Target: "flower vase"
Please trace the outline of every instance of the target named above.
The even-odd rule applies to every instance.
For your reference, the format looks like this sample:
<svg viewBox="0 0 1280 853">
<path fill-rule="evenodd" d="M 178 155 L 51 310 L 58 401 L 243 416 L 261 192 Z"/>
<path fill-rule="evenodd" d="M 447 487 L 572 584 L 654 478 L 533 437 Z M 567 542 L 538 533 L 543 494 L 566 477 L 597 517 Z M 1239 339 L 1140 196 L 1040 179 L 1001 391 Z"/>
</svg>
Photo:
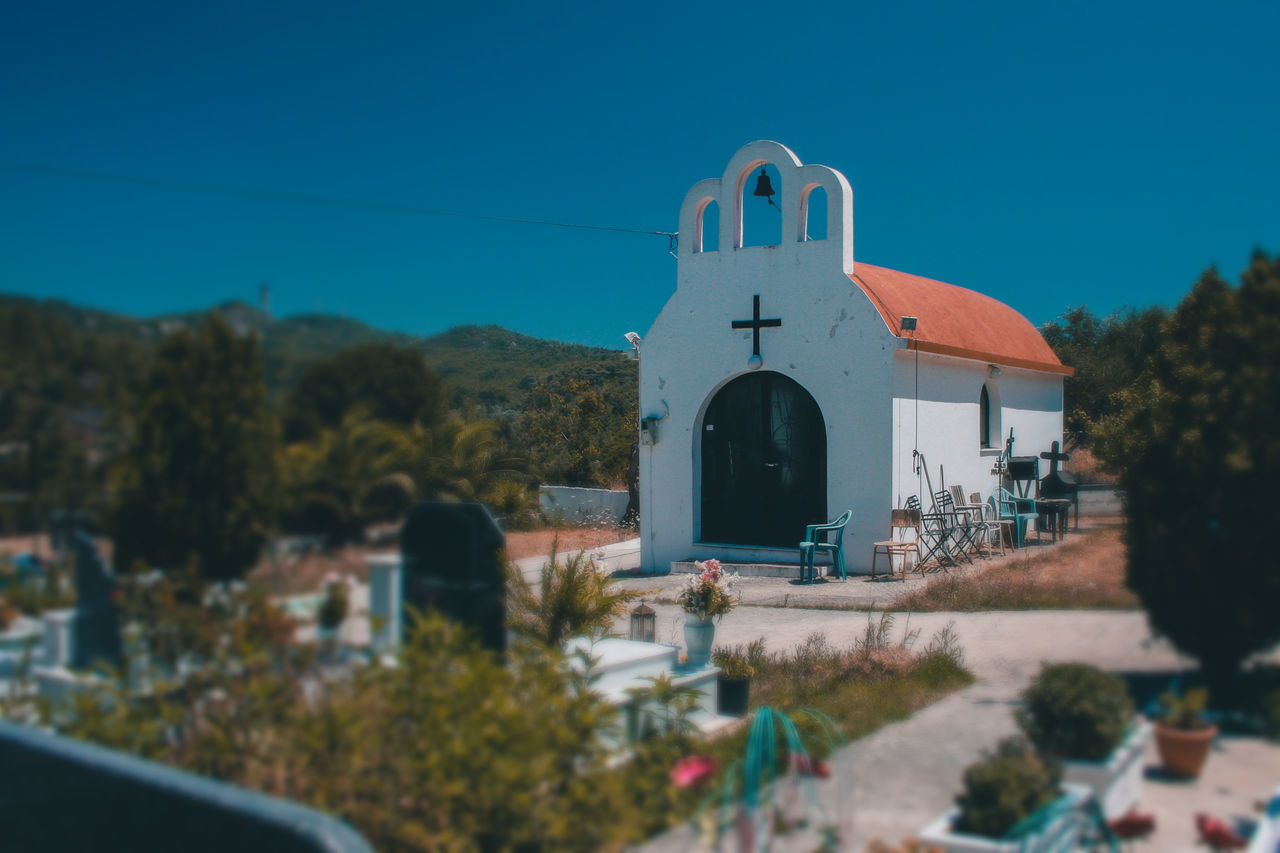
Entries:
<svg viewBox="0 0 1280 853">
<path fill-rule="evenodd" d="M 692 613 L 686 613 L 684 633 L 687 655 L 687 666 L 691 669 L 700 669 L 709 665 L 711 651 L 714 641 L 715 625 L 710 616 L 702 616 Z"/>
</svg>

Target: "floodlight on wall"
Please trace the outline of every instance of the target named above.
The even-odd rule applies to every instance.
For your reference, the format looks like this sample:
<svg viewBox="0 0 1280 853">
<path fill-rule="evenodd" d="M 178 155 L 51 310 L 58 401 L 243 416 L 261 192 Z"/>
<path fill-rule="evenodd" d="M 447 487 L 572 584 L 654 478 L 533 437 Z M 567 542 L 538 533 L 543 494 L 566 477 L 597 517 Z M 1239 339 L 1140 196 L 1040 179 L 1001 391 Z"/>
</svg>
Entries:
<svg viewBox="0 0 1280 853">
<path fill-rule="evenodd" d="M 902 316 L 900 319 L 900 331 L 907 331 L 914 332 L 917 328 L 918 318 L 913 316 Z"/>
<path fill-rule="evenodd" d="M 665 398 L 662 402 L 665 411 L 661 414 L 650 414 L 641 419 L 640 426 L 640 436 L 641 444 L 650 446 L 658 444 L 658 423 L 665 419 L 669 414 L 669 407 Z"/>
<path fill-rule="evenodd" d="M 638 333 L 632 331 L 624 334 L 624 339 L 629 343 L 632 348 L 627 354 L 627 357 L 633 360 L 638 360 L 641 341 L 642 340 Z"/>
<path fill-rule="evenodd" d="M 997 378 L 1001 375 L 1001 371 L 1000 367 L 994 364 L 989 364 L 988 369 L 988 374 L 991 379 Z"/>
</svg>

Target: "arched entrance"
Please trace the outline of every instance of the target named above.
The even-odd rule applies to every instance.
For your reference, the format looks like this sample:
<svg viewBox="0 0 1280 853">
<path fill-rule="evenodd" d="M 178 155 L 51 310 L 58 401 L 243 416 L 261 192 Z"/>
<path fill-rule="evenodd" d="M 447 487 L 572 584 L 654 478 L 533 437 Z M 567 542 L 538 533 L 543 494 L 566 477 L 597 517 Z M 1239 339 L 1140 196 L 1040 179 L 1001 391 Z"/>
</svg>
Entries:
<svg viewBox="0 0 1280 853">
<path fill-rule="evenodd" d="M 757 372 L 734 379 L 717 392 L 707 408 L 701 433 L 702 491 L 700 540 L 706 542 L 792 548 L 802 539 L 805 525 L 826 520 L 826 441 L 824 419 L 813 397 L 793 379 L 774 372 Z"/>
</svg>

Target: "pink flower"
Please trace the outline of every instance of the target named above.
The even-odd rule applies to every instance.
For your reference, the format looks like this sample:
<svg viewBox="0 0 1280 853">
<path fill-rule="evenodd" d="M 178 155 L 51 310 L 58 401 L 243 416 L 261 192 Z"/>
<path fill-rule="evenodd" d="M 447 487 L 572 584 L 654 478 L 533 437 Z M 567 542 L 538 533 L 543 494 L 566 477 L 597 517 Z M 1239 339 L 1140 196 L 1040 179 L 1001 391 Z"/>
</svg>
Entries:
<svg viewBox="0 0 1280 853">
<path fill-rule="evenodd" d="M 698 786 L 704 783 L 716 772 L 718 764 L 713 757 L 697 755 L 684 757 L 678 761 L 671 770 L 669 774 L 672 783 L 679 788 L 686 788 Z"/>
<path fill-rule="evenodd" d="M 1195 816 L 1195 822 L 1200 836 L 1200 840 L 1216 851 L 1236 850 L 1245 848 L 1247 842 L 1232 829 L 1225 821 L 1200 813 Z"/>
<path fill-rule="evenodd" d="M 1129 840 L 1144 838 L 1152 833 L 1155 828 L 1155 818 L 1153 814 L 1142 814 L 1132 809 L 1123 815 L 1109 822 L 1109 826 L 1120 840 Z"/>
<path fill-rule="evenodd" d="M 807 755 L 799 754 L 794 757 L 794 763 L 796 771 L 801 775 L 810 776 L 823 779 L 830 777 L 830 766 L 824 761 L 820 759 L 812 759 Z"/>
</svg>

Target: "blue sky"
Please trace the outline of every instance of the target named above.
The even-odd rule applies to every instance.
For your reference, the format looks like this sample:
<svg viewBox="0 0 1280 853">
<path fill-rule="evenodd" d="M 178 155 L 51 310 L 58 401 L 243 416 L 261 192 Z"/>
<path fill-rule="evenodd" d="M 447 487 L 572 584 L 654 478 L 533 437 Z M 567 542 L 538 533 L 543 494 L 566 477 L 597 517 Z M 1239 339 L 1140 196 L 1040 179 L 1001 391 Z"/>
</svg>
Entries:
<svg viewBox="0 0 1280 853">
<path fill-rule="evenodd" d="M 1040 324 L 1081 303 L 1104 315 L 1124 305 L 1174 304 L 1211 263 L 1234 281 L 1254 247 L 1280 253 L 1280 78 L 1273 53 L 1280 3 L 1179 3 L 465 3 L 101 3 L 48 1 L 8 6 L 0 26 L 0 289 L 150 315 L 257 297 L 259 283 L 269 282 L 276 315 L 325 311 L 424 336 L 464 323 L 495 323 L 541 337 L 623 348 L 622 332 L 647 330 L 675 285 L 675 264 L 662 237 L 437 217 L 177 188 L 195 184 L 499 216 L 673 232 L 683 194 L 698 179 L 717 176 L 741 144 L 767 137 L 847 174 L 855 193 L 855 259 L 969 286 L 1007 302 Z M 150 178 L 154 185 L 31 170 L 32 163 L 68 172 Z"/>
</svg>

